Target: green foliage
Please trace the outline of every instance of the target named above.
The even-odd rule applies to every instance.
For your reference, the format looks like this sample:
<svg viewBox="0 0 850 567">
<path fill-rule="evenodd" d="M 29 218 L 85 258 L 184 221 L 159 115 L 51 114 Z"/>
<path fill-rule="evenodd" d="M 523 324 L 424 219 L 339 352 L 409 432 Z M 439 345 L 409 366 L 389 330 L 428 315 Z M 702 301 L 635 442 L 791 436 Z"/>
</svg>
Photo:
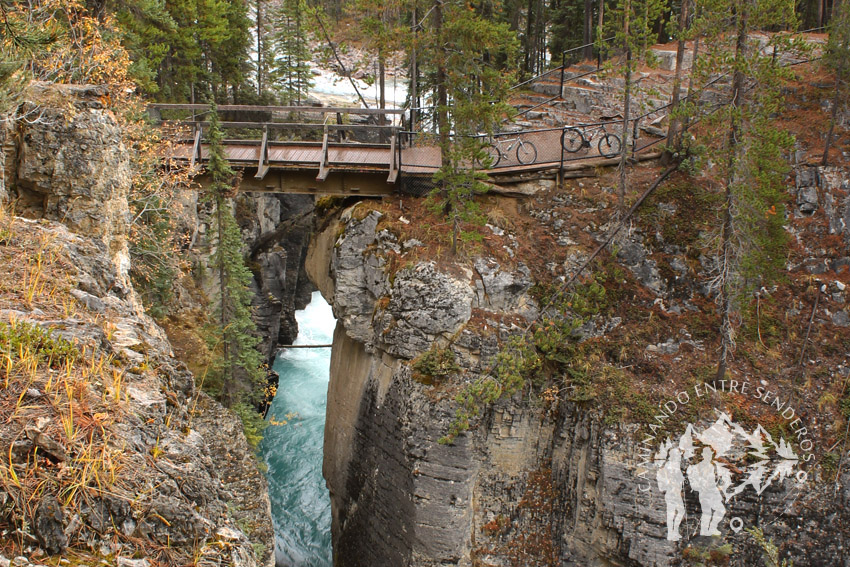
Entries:
<svg viewBox="0 0 850 567">
<path fill-rule="evenodd" d="M 829 160 L 829 151 L 832 144 L 835 127 L 838 121 L 838 111 L 840 106 L 846 107 L 850 92 L 850 7 L 847 0 L 841 0 L 833 6 L 833 17 L 829 27 L 829 36 L 823 59 L 825 67 L 835 74 L 835 84 L 830 117 L 830 124 L 826 137 L 821 165 L 826 166 Z"/>
<path fill-rule="evenodd" d="M 823 454 L 821 462 L 821 466 L 824 473 L 828 480 L 833 480 L 837 473 L 840 461 L 840 455 L 833 452 Z"/>
<path fill-rule="evenodd" d="M 604 30 L 597 32 L 597 48 L 602 49 L 604 53 L 610 54 L 616 50 L 631 50 L 633 56 L 638 59 L 653 59 L 649 48 L 655 43 L 656 33 L 655 25 L 667 7 L 667 2 L 663 0 L 618 0 L 605 14 Z M 613 42 L 606 44 L 601 43 L 601 38 L 614 37 Z M 628 63 L 634 70 L 634 61 Z"/>
<path fill-rule="evenodd" d="M 424 50 L 424 58 L 435 72 L 432 85 L 437 95 L 437 114 L 442 163 L 434 178 L 437 188 L 432 195 L 438 209 L 447 217 L 452 230 L 452 250 L 456 253 L 459 240 L 469 241 L 479 238 L 474 231 L 464 232 L 463 224 L 482 225 L 483 218 L 473 197 L 486 191 L 485 174 L 470 168 L 483 154 L 484 140 L 477 135 L 481 132 L 493 132 L 502 116 L 511 110 L 505 101 L 513 76 L 511 70 L 517 49 L 516 38 L 507 25 L 495 22 L 470 9 L 466 3 L 453 1 L 441 3 L 438 21 L 425 33 L 419 34 L 418 45 Z"/>
<path fill-rule="evenodd" d="M 530 395 L 543 389 L 549 384 L 555 383 L 557 389 L 564 385 L 570 393 L 567 399 L 579 403 L 595 399 L 599 394 L 596 369 L 589 367 L 587 352 L 579 354 L 577 328 L 608 307 L 608 295 L 604 287 L 595 277 L 566 295 L 555 290 L 539 287 L 534 291 L 539 301 L 548 306 L 547 311 L 559 314 L 554 317 L 545 317 L 535 323 L 529 333 L 511 338 L 508 344 L 500 350 L 492 364 L 489 374 L 467 384 L 455 398 L 458 408 L 447 434 L 439 441 L 444 444 L 453 442 L 455 437 L 468 429 L 485 408 L 500 400 L 519 394 Z"/>
<path fill-rule="evenodd" d="M 459 406 L 445 436 L 439 439 L 439 444 L 451 444 L 457 436 L 469 429 L 471 425 L 471 420 L 479 416 L 483 407 L 493 404 L 505 394 L 502 385 L 490 376 L 484 376 L 467 385 L 455 398 Z"/>
<path fill-rule="evenodd" d="M 719 546 L 706 546 L 690 545 L 684 549 L 682 554 L 688 565 L 697 565 L 701 566 L 714 565 L 721 566 L 729 564 L 729 559 L 733 552 L 733 548 L 731 544 L 727 543 Z"/>
<path fill-rule="evenodd" d="M 243 429 L 247 441 L 252 450 L 257 451 L 260 443 L 263 438 L 263 432 L 268 424 L 254 407 L 248 405 L 243 402 L 239 402 L 231 407 L 232 411 L 241 418 Z"/>
<path fill-rule="evenodd" d="M 131 72 L 141 88 L 161 100 L 178 101 L 197 100 L 209 94 L 218 100 L 228 98 L 227 88 L 237 93 L 246 86 L 248 67 L 250 37 L 246 3 L 221 0 L 119 0 L 114 8 L 121 28 L 123 43 L 130 53 L 132 60 Z"/>
<path fill-rule="evenodd" d="M 313 85 L 310 63 L 311 53 L 307 40 L 307 21 L 311 14 L 311 9 L 305 0 L 284 0 L 272 14 L 275 30 L 272 40 L 273 56 L 271 66 L 271 76 L 274 89 L 283 104 L 300 104 L 306 99 L 309 88 Z"/>
<path fill-rule="evenodd" d="M 33 62 L 41 57 L 51 44 L 55 43 L 62 33 L 61 27 L 52 15 L 52 10 L 47 6 L 32 7 L 13 0 L 0 0 L 3 20 L 0 30 L 0 115 L 4 115 L 14 109 L 20 102 L 24 90 L 33 77 L 31 70 Z"/>
<path fill-rule="evenodd" d="M 130 251 L 133 259 L 130 272 L 135 288 L 139 293 L 149 314 L 156 318 L 164 317 L 168 312 L 170 302 L 173 296 L 173 286 L 176 274 L 172 252 L 172 230 L 170 212 L 163 198 L 158 195 L 131 195 L 130 204 L 136 213 L 136 222 L 145 229 L 136 231 L 136 238 L 131 239 Z"/>
<path fill-rule="evenodd" d="M 116 15 L 122 34 L 122 43 L 130 50 L 132 59 L 130 74 L 145 93 L 154 94 L 160 90 L 158 82 L 158 72 L 170 50 L 170 46 L 179 34 L 178 25 L 167 8 L 165 0 L 139 0 L 132 2 L 128 1 L 119 2 Z"/>
<path fill-rule="evenodd" d="M 780 563 L 778 549 L 772 539 L 768 540 L 761 529 L 757 527 L 745 529 L 755 540 L 763 552 L 763 557 L 767 567 L 793 567 L 793 563 L 784 558 Z"/>
<path fill-rule="evenodd" d="M 477 228 L 486 224 L 486 218 L 474 196 L 486 193 L 489 187 L 485 182 L 487 176 L 484 171 L 467 169 L 469 155 L 479 157 L 477 153 L 482 151 L 480 145 L 471 139 L 463 139 L 449 146 L 444 154 L 446 158 L 443 167 L 433 176 L 437 186 L 429 196 L 429 205 L 433 212 L 444 212 L 452 228 L 452 251 L 457 252 L 459 240 L 463 242 L 480 241 L 482 237 Z"/>
<path fill-rule="evenodd" d="M 823 58 L 823 64 L 830 70 L 835 73 L 838 84 L 846 96 L 846 91 L 850 77 L 850 7 L 847 0 L 837 0 L 834 7 L 833 16 L 829 26 L 829 36 Z"/>
<path fill-rule="evenodd" d="M 554 3 L 550 11 L 551 38 L 548 47 L 553 63 L 560 64 L 561 53 L 566 50 L 578 47 L 584 44 L 584 25 L 585 15 L 584 4 L 579 2 L 560 2 Z"/>
<path fill-rule="evenodd" d="M 793 76 L 791 69 L 779 65 L 773 53 L 795 51 L 804 54 L 808 47 L 797 38 L 781 33 L 770 35 L 765 47 L 749 36 L 750 29 L 793 29 L 797 26 L 793 2 L 789 0 L 768 0 L 760 1 L 706 0 L 693 25 L 693 32 L 699 35 L 706 46 L 692 72 L 694 100 L 699 100 L 700 88 L 721 73 L 732 77 L 728 103 L 705 112 L 705 108 L 690 106 L 690 119 L 699 118 L 705 123 L 704 145 L 712 151 L 710 164 L 705 173 L 720 181 L 725 194 L 717 240 L 716 269 L 710 288 L 718 294 L 721 343 L 718 361 L 718 375 L 724 374 L 729 353 L 734 346 L 735 322 L 742 298 L 748 297 L 753 290 L 776 281 L 783 271 L 788 237 L 784 229 L 785 178 L 789 168 L 785 154 L 793 148 L 794 137 L 777 127 L 774 117 L 784 108 L 783 84 Z M 736 33 L 728 33 L 731 26 Z"/>
<path fill-rule="evenodd" d="M 212 334 L 216 342 L 216 352 L 220 354 L 208 378 L 209 386 L 218 391 L 220 401 L 240 413 L 246 428 L 246 436 L 258 436 L 262 431 L 255 422 L 261 418 L 251 406 L 256 407 L 261 400 L 266 381 L 261 355 L 257 349 L 260 340 L 255 336 L 256 328 L 251 316 L 252 293 L 250 287 L 253 276 L 246 266 L 242 254 L 242 236 L 228 202 L 235 189 L 232 184 L 235 177 L 224 157 L 220 130 L 215 104 L 210 109 L 209 153 L 208 172 L 211 182 L 207 196 L 214 204 L 212 232 L 215 239 L 210 265 L 215 271 L 218 278 L 218 293 L 217 324 Z"/>
<path fill-rule="evenodd" d="M 842 414 L 846 419 L 850 419 L 850 394 L 841 399 L 839 404 L 839 408 Z"/>
<path fill-rule="evenodd" d="M 449 348 L 439 348 L 435 346 L 415 359 L 412 363 L 412 367 L 414 371 L 414 378 L 421 382 L 433 383 L 435 381 L 440 381 L 453 374 L 460 372 L 461 368 L 456 362 L 454 352 Z"/>
<path fill-rule="evenodd" d="M 33 357 L 53 368 L 57 368 L 69 361 L 75 360 L 79 355 L 77 348 L 70 342 L 63 338 L 53 335 L 48 331 L 38 326 L 25 322 L 16 322 L 10 323 L 0 323 L 0 352 L 10 360 L 21 359 L 28 357 Z"/>
</svg>

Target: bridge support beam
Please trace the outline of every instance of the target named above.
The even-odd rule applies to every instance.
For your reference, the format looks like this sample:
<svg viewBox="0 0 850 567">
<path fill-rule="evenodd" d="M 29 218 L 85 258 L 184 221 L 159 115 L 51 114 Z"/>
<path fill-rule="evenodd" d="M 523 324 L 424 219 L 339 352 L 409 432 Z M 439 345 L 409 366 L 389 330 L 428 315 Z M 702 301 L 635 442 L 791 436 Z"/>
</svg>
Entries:
<svg viewBox="0 0 850 567">
<path fill-rule="evenodd" d="M 373 172 L 345 172 L 330 170 L 324 182 L 317 180 L 314 172 L 307 170 L 285 170 L 273 168 L 266 173 L 263 179 L 258 179 L 247 171 L 240 183 L 240 191 L 255 192 L 350 196 L 379 197 L 395 194 L 395 185 L 387 183 L 386 170 Z M 210 180 L 206 174 L 195 178 L 203 186 L 209 186 Z"/>
</svg>

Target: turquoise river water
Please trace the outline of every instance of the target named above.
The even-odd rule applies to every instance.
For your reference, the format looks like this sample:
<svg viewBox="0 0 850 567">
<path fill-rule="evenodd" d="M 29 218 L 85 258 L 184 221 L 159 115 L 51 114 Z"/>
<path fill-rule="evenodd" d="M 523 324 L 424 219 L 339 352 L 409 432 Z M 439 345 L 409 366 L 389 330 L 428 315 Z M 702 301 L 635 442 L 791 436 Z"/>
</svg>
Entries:
<svg viewBox="0 0 850 567">
<path fill-rule="evenodd" d="M 323 442 L 330 357 L 330 348 L 320 349 L 288 349 L 279 355 L 273 367 L 280 377 L 279 388 L 267 415 L 270 425 L 265 431 L 260 451 L 268 467 L 269 490 L 276 536 L 275 553 L 277 567 L 329 567 L 331 563 L 331 514 L 329 497 L 322 474 Z M 331 344 L 335 322 L 331 309 L 319 292 L 314 292 L 311 303 L 303 310 L 295 313 L 300 328 L 296 344 Z"/>
</svg>

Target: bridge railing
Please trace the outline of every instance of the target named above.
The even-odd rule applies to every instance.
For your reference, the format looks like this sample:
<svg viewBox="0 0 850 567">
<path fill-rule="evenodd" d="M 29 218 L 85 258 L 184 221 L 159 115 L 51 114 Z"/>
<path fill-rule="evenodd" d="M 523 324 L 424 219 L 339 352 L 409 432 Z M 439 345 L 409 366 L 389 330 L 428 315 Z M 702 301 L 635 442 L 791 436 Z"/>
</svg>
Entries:
<svg viewBox="0 0 850 567">
<path fill-rule="evenodd" d="M 511 174 L 526 171 L 557 168 L 561 174 L 573 163 L 593 159 L 618 159 L 624 141 L 622 120 L 615 119 L 590 123 L 569 124 L 564 126 L 499 132 L 491 136 L 484 134 L 476 136 L 484 146 L 493 146 L 492 155 L 499 151 L 499 159 L 489 165 L 488 170 L 494 173 Z M 421 196 L 435 187 L 430 178 L 440 167 L 439 135 L 432 133 L 399 131 L 397 148 L 402 192 Z M 666 140 L 651 128 L 644 132 L 644 126 L 654 118 L 660 116 L 668 109 L 669 105 L 651 110 L 630 120 L 627 152 L 634 160 Z M 586 142 L 571 152 L 564 149 L 563 136 L 580 132 Z M 607 133 L 617 139 L 605 145 L 607 152 L 603 153 L 599 147 L 599 142 Z M 475 163 L 475 167 L 480 168 L 485 166 Z"/>
<path fill-rule="evenodd" d="M 221 121 L 221 127 L 234 132 L 236 138 L 258 137 L 254 131 L 264 131 L 269 141 L 279 140 L 320 141 L 325 131 L 336 133 L 340 142 L 348 136 L 354 141 L 377 143 L 390 143 L 392 135 L 401 125 L 404 109 L 379 109 L 344 107 L 228 105 L 227 105 L 221 105 L 217 108 Z M 194 138 L 195 131 L 208 129 L 209 106 L 204 104 L 149 104 L 148 113 L 153 122 L 185 126 Z"/>
</svg>

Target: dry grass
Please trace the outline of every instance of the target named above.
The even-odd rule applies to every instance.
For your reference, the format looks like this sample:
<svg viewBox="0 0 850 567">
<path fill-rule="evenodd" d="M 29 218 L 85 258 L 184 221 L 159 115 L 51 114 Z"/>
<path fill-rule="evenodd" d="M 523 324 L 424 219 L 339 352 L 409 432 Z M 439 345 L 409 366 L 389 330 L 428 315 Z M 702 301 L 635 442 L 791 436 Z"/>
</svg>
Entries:
<svg viewBox="0 0 850 567">
<path fill-rule="evenodd" d="M 114 358 L 93 345 L 73 343 L 38 324 L 42 321 L 74 319 L 96 324 L 99 318 L 82 307 L 70 293 L 76 271 L 55 241 L 55 234 L 12 216 L 0 209 L 0 232 L 7 235 L 0 247 L 0 309 L 8 310 L 0 323 L 0 484 L 5 495 L 0 515 L 0 529 L 7 544 L 21 548 L 33 543 L 32 522 L 35 509 L 44 496 L 54 496 L 70 511 L 78 510 L 93 498 L 103 495 L 132 500 L 131 493 L 123 490 L 121 479 L 125 474 L 122 451 L 111 443 L 110 425 L 121 418 L 123 411 L 123 370 Z"/>
</svg>

